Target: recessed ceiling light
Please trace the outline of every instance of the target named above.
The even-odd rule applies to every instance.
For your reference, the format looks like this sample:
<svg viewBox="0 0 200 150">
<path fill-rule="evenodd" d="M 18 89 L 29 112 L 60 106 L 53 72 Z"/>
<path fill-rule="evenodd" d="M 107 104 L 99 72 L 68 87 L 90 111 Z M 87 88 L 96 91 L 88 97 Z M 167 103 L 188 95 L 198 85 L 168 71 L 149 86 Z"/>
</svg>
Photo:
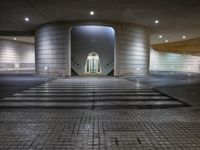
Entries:
<svg viewBox="0 0 200 150">
<path fill-rule="evenodd" d="M 25 21 L 28 22 L 29 20 L 29 18 L 27 17 L 25 17 Z"/>
<path fill-rule="evenodd" d="M 90 11 L 90 15 L 94 15 L 94 11 Z"/>
<path fill-rule="evenodd" d="M 184 36 L 182 36 L 183 39 L 187 39 L 186 38 L 185 34 Z"/>
<path fill-rule="evenodd" d="M 18 38 L 13 38 L 15 40 Z"/>
<path fill-rule="evenodd" d="M 159 20 L 157 20 L 153 21 L 157 24 L 159 23 Z"/>
<path fill-rule="evenodd" d="M 163 36 L 161 35 L 159 35 L 160 40 Z"/>
<path fill-rule="evenodd" d="M 166 43 L 168 43 L 168 40 L 165 40 Z"/>
</svg>

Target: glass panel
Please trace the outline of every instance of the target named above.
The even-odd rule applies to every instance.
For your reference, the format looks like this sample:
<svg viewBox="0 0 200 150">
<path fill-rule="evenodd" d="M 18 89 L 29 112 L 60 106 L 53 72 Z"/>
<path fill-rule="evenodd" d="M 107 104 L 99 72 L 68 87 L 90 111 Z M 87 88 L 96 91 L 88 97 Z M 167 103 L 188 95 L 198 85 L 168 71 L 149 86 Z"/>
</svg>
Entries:
<svg viewBox="0 0 200 150">
<path fill-rule="evenodd" d="M 101 73 L 100 61 L 99 60 L 98 54 L 97 54 L 93 52 L 89 54 L 88 55 L 86 62 L 85 72 L 93 74 L 100 73 Z"/>
</svg>

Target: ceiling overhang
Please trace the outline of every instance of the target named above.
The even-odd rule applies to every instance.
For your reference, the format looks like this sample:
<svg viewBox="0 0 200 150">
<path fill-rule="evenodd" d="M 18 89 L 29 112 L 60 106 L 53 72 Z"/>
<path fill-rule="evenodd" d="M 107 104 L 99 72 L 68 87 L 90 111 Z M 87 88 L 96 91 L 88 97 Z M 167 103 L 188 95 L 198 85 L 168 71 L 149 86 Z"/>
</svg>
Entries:
<svg viewBox="0 0 200 150">
<path fill-rule="evenodd" d="M 160 44 L 153 44 L 152 47 L 154 50 L 164 52 L 200 52 L 200 38 L 194 38 L 196 39 L 192 39 L 181 41 L 168 43 Z"/>
<path fill-rule="evenodd" d="M 34 31 L 40 26 L 44 24 L 61 20 L 71 21 L 74 20 L 98 20 L 117 21 L 137 24 L 149 27 L 152 31 L 151 39 L 151 43 L 155 44 L 165 42 L 165 40 L 171 41 L 175 41 L 184 40 L 181 38 L 184 34 L 188 39 L 196 38 L 200 36 L 200 0 L 150 0 L 118 0 L 114 1 L 110 0 L 61 0 L 57 1 L 53 0 L 1 0 L 0 7 L 0 31 Z M 94 15 L 90 15 L 90 11 L 94 11 Z M 7 32 L 6 34 L 0 34 L 3 36 L 8 36 Z M 159 24 L 154 22 L 159 19 Z M 159 34 L 163 36 L 163 38 L 159 38 Z M 29 21 L 26 21 L 26 18 L 29 18 Z"/>
<path fill-rule="evenodd" d="M 34 31 L 0 31 L 0 36 L 34 36 Z"/>
</svg>

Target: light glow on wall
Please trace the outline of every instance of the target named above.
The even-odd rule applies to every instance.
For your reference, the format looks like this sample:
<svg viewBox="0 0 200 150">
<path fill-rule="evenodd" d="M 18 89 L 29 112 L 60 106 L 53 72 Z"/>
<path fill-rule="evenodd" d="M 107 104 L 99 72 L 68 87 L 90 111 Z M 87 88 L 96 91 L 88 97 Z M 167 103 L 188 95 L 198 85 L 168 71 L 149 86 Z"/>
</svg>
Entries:
<svg viewBox="0 0 200 150">
<path fill-rule="evenodd" d="M 48 67 L 46 66 L 43 68 L 46 70 L 48 70 Z"/>
<path fill-rule="evenodd" d="M 140 70 L 140 68 L 137 68 L 137 70 Z"/>
</svg>

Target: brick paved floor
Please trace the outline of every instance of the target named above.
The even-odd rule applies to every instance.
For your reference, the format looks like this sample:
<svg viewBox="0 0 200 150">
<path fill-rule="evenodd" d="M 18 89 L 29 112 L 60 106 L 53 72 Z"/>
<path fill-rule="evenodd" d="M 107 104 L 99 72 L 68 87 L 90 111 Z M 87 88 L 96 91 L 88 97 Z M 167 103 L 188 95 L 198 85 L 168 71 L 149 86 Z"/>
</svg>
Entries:
<svg viewBox="0 0 200 150">
<path fill-rule="evenodd" d="M 80 150 L 78 149 L 118 150 L 200 150 L 200 109 L 191 107 L 187 107 L 181 102 L 161 94 L 147 87 L 120 79 L 112 78 L 103 78 L 85 79 L 77 80 L 78 78 L 71 79 L 60 79 L 34 88 L 28 89 L 13 96 L 4 99 L 0 104 L 4 103 L 0 112 L 0 149 L 26 149 L 30 150 L 41 149 L 61 149 L 66 150 L 71 149 Z M 76 102 L 72 103 L 73 109 L 48 109 L 45 108 L 56 105 L 47 99 L 53 97 L 60 103 L 58 94 L 54 94 L 60 92 L 65 101 L 62 101 L 63 105 L 68 105 L 68 101 L 77 100 L 73 97 L 83 97 L 82 104 L 88 103 L 87 96 L 91 97 L 94 90 L 100 95 L 95 102 L 101 101 L 102 93 L 104 98 L 110 97 L 108 101 L 104 101 L 101 105 L 110 105 L 105 109 L 104 107 L 100 109 L 95 107 L 84 107 L 84 109 L 77 109 Z M 122 109 L 118 109 L 126 102 L 131 100 L 134 102 L 139 101 L 142 106 L 147 105 L 143 98 L 138 97 L 138 95 L 149 98 L 154 101 L 151 105 L 166 105 L 161 97 L 167 98 L 167 102 L 175 101 L 178 107 L 174 108 L 170 107 L 175 103 L 169 105 L 164 109 L 153 108 L 137 109 L 141 107 L 135 107 L 131 110 L 127 105 Z M 8 104 L 12 103 L 13 108 L 16 108 L 15 101 L 19 101 L 22 106 L 20 109 L 6 109 Z M 36 109 L 43 102 L 46 100 L 44 109 Z M 35 109 L 22 109 L 28 106 L 31 106 Z M 119 103 L 113 103 L 117 98 Z M 71 97 L 65 93 L 72 93 Z M 94 104 L 94 100 L 88 102 Z M 128 105 L 135 105 L 135 103 L 131 103 Z M 43 94 L 34 95 L 41 92 Z M 81 105 L 79 99 L 79 106 Z M 134 92 L 133 89 L 138 91 Z"/>
<path fill-rule="evenodd" d="M 129 149 L 166 150 L 183 149 L 191 150 L 189 149 L 200 150 L 200 111 L 191 109 L 191 110 L 180 108 L 179 109 L 161 110 L 134 110 L 130 109 L 126 110 L 68 110 L 34 110 L 6 111 L 0 113 L 0 149 L 100 149 L 104 150 L 117 149 Z"/>
</svg>

